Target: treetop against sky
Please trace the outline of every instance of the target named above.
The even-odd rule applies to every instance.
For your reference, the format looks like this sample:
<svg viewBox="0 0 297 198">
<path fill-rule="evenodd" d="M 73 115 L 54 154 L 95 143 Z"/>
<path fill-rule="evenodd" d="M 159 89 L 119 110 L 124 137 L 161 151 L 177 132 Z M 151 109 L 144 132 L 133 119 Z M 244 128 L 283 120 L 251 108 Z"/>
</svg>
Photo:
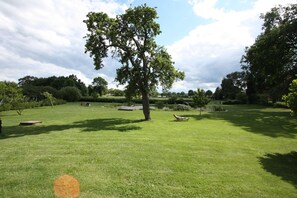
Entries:
<svg viewBox="0 0 297 198">
<path fill-rule="evenodd" d="M 157 38 L 157 44 L 165 46 L 175 63 L 176 68 L 185 72 L 186 77 L 184 81 L 178 81 L 173 86 L 172 91 L 185 91 L 199 87 L 213 90 L 218 86 L 225 75 L 231 72 L 240 70 L 240 60 L 246 46 L 252 45 L 256 37 L 260 34 L 262 22 L 259 16 L 279 4 L 286 5 L 290 3 L 296 3 L 295 0 L 190 0 L 152 0 L 148 1 L 142 0 L 67 0 L 63 1 L 55 0 L 37 0 L 18 1 L 2 0 L 0 4 L 0 62 L 0 80 L 16 81 L 26 75 L 41 77 L 57 76 L 74 74 L 87 84 L 91 84 L 93 78 L 99 76 L 107 80 L 111 89 L 116 87 L 114 80 L 116 73 L 116 69 L 120 66 L 118 62 L 109 58 L 104 59 L 105 64 L 110 66 L 98 71 L 94 70 L 92 60 L 84 51 L 85 40 L 83 38 L 87 31 L 84 22 L 89 11 L 105 12 L 110 16 L 115 16 L 123 13 L 126 9 L 146 3 L 149 7 L 155 7 L 159 17 L 156 21 L 160 24 L 162 33 Z"/>
</svg>

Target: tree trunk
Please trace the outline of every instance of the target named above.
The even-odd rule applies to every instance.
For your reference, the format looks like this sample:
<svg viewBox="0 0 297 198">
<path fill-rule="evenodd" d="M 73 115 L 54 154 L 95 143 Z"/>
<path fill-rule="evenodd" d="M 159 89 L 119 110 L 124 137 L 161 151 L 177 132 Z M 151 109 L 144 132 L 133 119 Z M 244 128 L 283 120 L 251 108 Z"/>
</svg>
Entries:
<svg viewBox="0 0 297 198">
<path fill-rule="evenodd" d="M 148 94 L 145 90 L 143 93 L 142 91 L 142 97 L 143 113 L 146 121 L 151 120 L 150 114 L 150 110 L 149 97 L 149 92 Z"/>
</svg>

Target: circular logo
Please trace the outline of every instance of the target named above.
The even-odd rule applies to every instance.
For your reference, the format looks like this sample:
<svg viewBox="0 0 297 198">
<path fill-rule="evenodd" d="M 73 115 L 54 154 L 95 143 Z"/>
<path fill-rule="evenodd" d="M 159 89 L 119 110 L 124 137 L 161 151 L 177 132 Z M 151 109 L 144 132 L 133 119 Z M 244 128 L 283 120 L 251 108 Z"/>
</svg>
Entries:
<svg viewBox="0 0 297 198">
<path fill-rule="evenodd" d="M 55 195 L 59 198 L 76 198 L 79 196 L 80 190 L 80 186 L 78 180 L 73 177 L 69 175 L 63 175 L 56 179 L 54 183 L 54 189 Z"/>
</svg>

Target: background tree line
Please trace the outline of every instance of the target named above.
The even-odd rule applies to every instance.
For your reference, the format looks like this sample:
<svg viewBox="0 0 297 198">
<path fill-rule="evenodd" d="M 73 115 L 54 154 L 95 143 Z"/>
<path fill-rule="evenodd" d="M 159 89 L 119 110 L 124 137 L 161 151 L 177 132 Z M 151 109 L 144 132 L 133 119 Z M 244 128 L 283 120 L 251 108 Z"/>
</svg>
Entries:
<svg viewBox="0 0 297 198">
<path fill-rule="evenodd" d="M 63 99 L 70 102 L 77 101 L 84 97 L 91 96 L 95 98 L 108 94 L 114 96 L 124 96 L 124 91 L 117 89 L 108 89 L 108 83 L 103 77 L 98 77 L 94 78 L 92 84 L 88 86 L 74 75 L 70 75 L 66 77 L 62 76 L 57 77 L 53 76 L 44 78 L 40 78 L 32 76 L 26 76 L 18 80 L 18 86 L 22 89 L 22 93 L 27 97 L 32 100 L 37 101 L 43 100 L 45 98 L 43 94 L 45 92 L 52 94 L 56 98 Z"/>
<path fill-rule="evenodd" d="M 233 72 L 227 75 L 221 82 L 221 86 L 217 88 L 214 94 L 214 98 L 219 99 L 235 99 L 243 102 L 247 102 L 252 104 L 257 103 L 264 103 L 281 101 L 283 96 L 289 93 L 289 88 L 290 84 L 296 76 L 297 72 L 297 54 L 297 4 L 292 4 L 285 7 L 281 6 L 275 7 L 265 14 L 261 14 L 260 18 L 264 20 L 262 27 L 263 32 L 257 37 L 254 44 L 246 48 L 241 60 L 241 71 Z"/>
</svg>

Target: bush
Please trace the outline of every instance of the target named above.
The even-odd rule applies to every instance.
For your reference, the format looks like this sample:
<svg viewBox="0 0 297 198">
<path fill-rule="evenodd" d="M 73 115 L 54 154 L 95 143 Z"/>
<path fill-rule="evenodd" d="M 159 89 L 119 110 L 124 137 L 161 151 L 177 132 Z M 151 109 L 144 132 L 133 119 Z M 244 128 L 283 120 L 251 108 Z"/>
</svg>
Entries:
<svg viewBox="0 0 297 198">
<path fill-rule="evenodd" d="M 178 97 L 176 96 L 172 96 L 167 100 L 168 104 L 176 104 L 178 99 Z"/>
<path fill-rule="evenodd" d="M 40 102 L 40 106 L 52 106 L 51 101 L 49 99 L 45 99 Z M 56 99 L 53 101 L 54 105 L 57 105 L 66 104 L 66 101 L 62 99 Z"/>
<path fill-rule="evenodd" d="M 248 97 L 246 93 L 239 93 L 236 95 L 236 99 L 242 103 L 242 104 L 246 104 L 248 101 Z"/>
<path fill-rule="evenodd" d="M 62 99 L 67 100 L 65 101 L 72 102 L 79 101 L 81 98 L 82 97 L 81 92 L 78 88 L 74 87 L 67 86 L 69 87 L 65 87 L 60 90 L 59 93 Z"/>
<path fill-rule="evenodd" d="M 267 94 L 258 94 L 257 104 L 267 106 L 269 106 L 269 95 Z"/>
<path fill-rule="evenodd" d="M 39 102 L 33 101 L 29 101 L 31 102 L 27 102 L 26 107 L 27 108 L 34 108 L 42 106 L 41 105 L 41 103 Z"/>
<path fill-rule="evenodd" d="M 222 104 L 227 105 L 233 105 L 242 104 L 241 101 L 237 100 L 226 100 L 228 101 L 223 101 Z"/>
<path fill-rule="evenodd" d="M 191 107 L 183 104 L 178 104 L 173 106 L 173 110 L 178 111 L 190 111 L 191 109 Z"/>
<path fill-rule="evenodd" d="M 222 112 L 220 111 L 226 111 L 226 109 L 225 109 L 221 106 L 215 106 L 217 105 L 213 106 L 210 108 L 214 111 Z"/>
<path fill-rule="evenodd" d="M 290 85 L 289 90 L 290 92 L 288 94 L 288 95 L 283 96 L 283 99 L 291 110 L 291 114 L 293 115 L 297 115 L 297 79 L 295 79 L 295 81 L 294 79 Z M 297 78 L 297 75 L 296 76 Z"/>
<path fill-rule="evenodd" d="M 163 109 L 165 107 L 165 103 L 162 101 L 157 101 L 155 104 L 156 108 L 161 109 Z"/>
<path fill-rule="evenodd" d="M 277 102 L 273 104 L 273 107 L 276 108 L 288 108 L 287 104 L 284 102 Z"/>
</svg>

